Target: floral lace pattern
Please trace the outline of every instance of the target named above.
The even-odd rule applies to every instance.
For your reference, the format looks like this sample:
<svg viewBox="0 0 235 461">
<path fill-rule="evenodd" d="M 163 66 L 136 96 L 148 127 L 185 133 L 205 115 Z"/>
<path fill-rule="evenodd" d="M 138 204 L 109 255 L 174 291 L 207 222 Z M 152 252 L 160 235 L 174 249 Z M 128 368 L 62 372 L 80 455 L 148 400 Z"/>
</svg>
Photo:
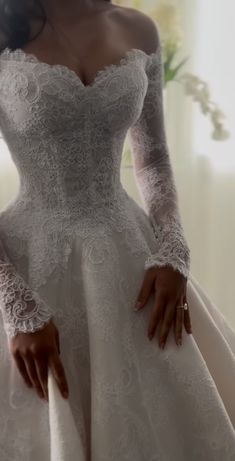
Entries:
<svg viewBox="0 0 235 461">
<path fill-rule="evenodd" d="M 9 289 L 13 275 L 17 276 L 17 270 L 27 254 L 29 267 L 25 289 L 29 295 L 30 288 L 37 290 L 48 278 L 56 267 L 58 276 L 66 270 L 74 235 L 85 238 L 90 229 L 102 225 L 106 235 L 124 231 L 135 234 L 136 222 L 133 213 L 129 214 L 131 201 L 120 181 L 120 166 L 123 144 L 129 128 L 136 164 L 142 163 L 141 169 L 136 166 L 136 178 L 148 207 L 150 220 L 155 234 L 157 252 L 147 256 L 145 268 L 169 264 L 187 276 L 189 268 L 189 251 L 184 238 L 177 207 L 177 199 L 168 156 L 162 119 L 161 49 L 149 55 L 138 49 L 130 49 L 119 63 L 108 66 L 99 71 L 91 85 L 85 87 L 75 72 L 62 65 L 52 65 L 38 61 L 36 57 L 19 49 L 12 51 L 6 48 L 1 55 L 0 66 L 0 84 L 1 128 L 20 175 L 21 185 L 18 197 L 1 215 L 0 233 L 5 252 L 15 264 L 16 272 L 7 270 L 4 277 L 6 266 L 2 256 L 1 285 L 3 292 L 7 276 L 9 283 L 1 299 L 4 306 L 7 300 L 8 321 L 13 314 L 15 328 L 18 309 L 9 304 Z M 36 330 L 48 316 L 41 303 L 37 310 L 30 308 L 30 326 L 19 321 L 18 329 L 25 331 L 33 329 L 33 319 Z M 135 245 L 137 254 L 146 246 L 139 238 Z"/>
<path fill-rule="evenodd" d="M 161 53 L 160 52 L 153 55 L 146 70 L 148 78 L 148 87 L 144 102 L 143 109 L 139 118 L 130 128 L 129 132 L 133 156 L 135 163 L 135 177 L 141 195 L 146 207 L 158 244 L 158 251 L 149 257 L 145 264 L 146 269 L 156 266 L 164 266 L 168 265 L 181 272 L 186 278 L 189 276 L 190 264 L 190 251 L 182 227 L 178 204 L 178 199 L 168 148 L 164 123 L 163 104 L 163 69 Z"/>
<path fill-rule="evenodd" d="M 206 319 L 200 325 L 198 336 L 202 345 L 205 337 L 213 337 L 220 354 L 206 364 L 193 336 L 183 332 L 183 346 L 179 351 L 171 334 L 165 351 L 158 349 L 156 340 L 150 342 L 147 337 L 147 329 L 152 306 L 151 298 L 142 312 L 134 313 L 133 306 L 143 278 L 144 269 L 150 265 L 170 264 L 187 276 L 189 268 L 189 251 L 184 237 L 177 206 L 177 199 L 163 127 L 161 100 L 161 54 L 159 48 L 152 56 L 134 48 L 116 65 L 110 66 L 98 73 L 92 85 L 85 87 L 74 72 L 61 65 L 50 66 L 19 50 L 3 52 L 0 58 L 0 127 L 20 176 L 20 188 L 17 198 L 0 213 L 0 302 L 3 315 L 0 319 L 0 332 L 12 336 L 18 332 L 36 331 L 53 316 L 60 335 L 61 357 L 68 377 L 70 393 L 69 402 L 64 402 L 53 390 L 49 404 L 40 400 L 34 391 L 26 388 L 7 349 L 4 334 L 0 335 L 1 372 L 0 377 L 0 461 L 74 461 L 71 445 L 78 439 L 82 448 L 79 461 L 194 461 L 233 461 L 235 457 L 235 432 L 233 428 L 232 392 L 226 383 L 235 380 L 233 347 L 234 338 L 224 323 L 223 335 L 218 333 L 218 326 L 209 315 L 209 301 L 202 303 L 189 280 L 188 290 L 189 302 L 196 319 Z M 120 167 L 123 144 L 129 127 L 137 181 L 147 208 L 147 213 L 128 196 L 120 181 Z M 222 381 L 217 365 L 226 362 L 229 375 Z M 72 414 L 77 430 L 66 422 Z"/>
<path fill-rule="evenodd" d="M 153 91 L 161 92 L 159 68 L 162 53 L 158 52 L 147 55 L 141 50 L 131 49 L 118 64 L 109 66 L 99 72 L 92 85 L 85 88 L 76 74 L 65 66 L 42 63 L 35 57 L 19 49 L 12 51 L 6 48 L 1 56 L 0 78 L 1 86 L 0 99 L 2 116 L 1 128 L 21 177 L 21 187 L 17 200 L 1 214 L 0 233 L 5 252 L 15 264 L 10 271 L 2 254 L 1 277 L 2 304 L 8 332 L 12 336 L 18 331 L 33 331 L 41 327 L 50 316 L 42 302 L 36 302 L 35 291 L 31 298 L 31 303 L 35 300 L 34 307 L 28 308 L 22 301 L 21 312 L 29 313 L 29 321 L 22 321 L 18 307 L 20 290 L 13 301 L 17 281 L 23 284 L 24 280 L 16 274 L 22 257 L 29 254 L 29 271 L 24 286 L 29 300 L 30 287 L 36 290 L 45 282 L 56 267 L 58 276 L 65 271 L 72 246 L 73 235 L 86 237 L 88 230 L 100 225 L 104 227 L 106 236 L 114 231 L 135 233 L 136 224 L 134 215 L 129 213 L 130 199 L 120 183 L 119 174 L 122 148 L 129 126 L 138 120 L 131 132 L 135 155 L 149 159 L 149 142 L 144 131 L 152 113 L 162 115 L 158 100 L 154 100 L 154 110 L 149 112 Z M 175 250 L 177 236 L 181 237 L 179 230 L 178 218 L 172 208 L 170 218 L 170 229 L 165 219 L 164 226 L 164 240 L 162 232 L 156 232 L 156 221 L 162 213 L 154 214 L 155 232 L 157 239 L 161 239 L 161 255 L 149 255 L 145 268 L 155 264 L 162 265 L 170 262 L 185 274 L 186 254 L 178 245 L 178 254 Z M 153 210 L 154 204 L 167 200 L 157 182 L 158 178 L 154 170 L 149 168 L 149 176 L 143 180 L 143 172 L 137 176 L 143 191 L 147 190 L 147 201 Z M 137 253 L 144 250 L 139 238 L 135 245 Z M 155 124 L 152 135 L 156 137 L 159 127 Z M 64 104 L 69 104 L 70 110 L 63 111 Z M 150 174 L 156 179 L 150 187 Z M 165 145 L 159 150 L 165 154 Z M 89 90 L 83 96 L 82 89 Z M 146 74 L 149 66 L 152 73 Z M 151 74 L 156 82 L 151 82 Z M 170 176 L 168 192 L 171 188 Z M 146 66 L 139 66 L 143 61 Z M 97 87 L 99 92 L 92 91 Z"/>
<path fill-rule="evenodd" d="M 22 277 L 17 272 L 7 256 L 0 241 L 0 253 L 1 257 L 0 270 L 0 305 L 3 306 L 2 313 L 6 332 L 7 331 L 10 338 L 15 336 L 19 332 L 33 332 L 43 327 L 49 320 L 52 316 L 50 309 L 40 297 L 39 297 L 37 292 L 33 292 L 27 285 Z"/>
</svg>

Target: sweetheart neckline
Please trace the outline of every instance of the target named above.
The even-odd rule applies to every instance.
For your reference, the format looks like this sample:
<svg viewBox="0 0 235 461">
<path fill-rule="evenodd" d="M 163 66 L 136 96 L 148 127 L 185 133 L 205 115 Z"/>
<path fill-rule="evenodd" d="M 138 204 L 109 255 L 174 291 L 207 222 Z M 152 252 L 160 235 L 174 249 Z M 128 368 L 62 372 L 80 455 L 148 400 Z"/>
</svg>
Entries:
<svg viewBox="0 0 235 461">
<path fill-rule="evenodd" d="M 115 63 L 108 64 L 102 68 L 98 70 L 93 80 L 89 85 L 85 85 L 79 76 L 76 71 L 64 64 L 53 64 L 47 63 L 38 59 L 35 54 L 26 52 L 21 48 L 16 48 L 14 51 L 7 47 L 0 53 L 0 59 L 8 58 L 8 60 L 17 61 L 29 62 L 41 65 L 48 68 L 52 69 L 56 69 L 60 70 L 64 72 L 68 75 L 74 78 L 81 85 L 84 90 L 92 90 L 102 79 L 110 74 L 114 71 L 129 63 L 129 60 L 139 54 L 144 56 L 148 60 L 152 60 L 154 57 L 161 56 L 161 46 L 159 46 L 157 50 L 149 54 L 143 50 L 138 48 L 131 48 L 127 50 L 119 62 Z"/>
</svg>

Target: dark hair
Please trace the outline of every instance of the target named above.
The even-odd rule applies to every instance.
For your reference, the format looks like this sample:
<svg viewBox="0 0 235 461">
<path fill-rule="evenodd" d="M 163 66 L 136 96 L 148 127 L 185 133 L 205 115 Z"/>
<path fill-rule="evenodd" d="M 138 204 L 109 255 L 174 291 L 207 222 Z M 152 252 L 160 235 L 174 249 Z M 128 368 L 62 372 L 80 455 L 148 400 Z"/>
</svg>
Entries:
<svg viewBox="0 0 235 461">
<path fill-rule="evenodd" d="M 0 52 L 7 47 L 13 50 L 21 47 L 28 42 L 34 39 L 39 35 L 43 28 L 47 19 L 46 14 L 40 0 L 0 0 Z M 111 2 L 111 0 L 107 0 L 105 1 Z"/>
</svg>

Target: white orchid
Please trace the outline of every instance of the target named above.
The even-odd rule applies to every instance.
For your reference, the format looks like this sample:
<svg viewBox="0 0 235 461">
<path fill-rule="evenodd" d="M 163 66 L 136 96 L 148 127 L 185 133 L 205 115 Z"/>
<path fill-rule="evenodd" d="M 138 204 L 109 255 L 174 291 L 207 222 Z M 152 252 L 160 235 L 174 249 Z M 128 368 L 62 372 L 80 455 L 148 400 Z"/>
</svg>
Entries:
<svg viewBox="0 0 235 461">
<path fill-rule="evenodd" d="M 223 141 L 229 138 L 230 134 L 224 127 L 223 124 L 225 117 L 221 110 L 212 102 L 208 84 L 197 76 L 193 74 L 186 73 L 178 77 L 180 71 L 187 60 L 187 58 L 175 64 L 173 60 L 177 59 L 177 53 L 182 44 L 183 35 L 179 11 L 174 0 L 160 0 L 155 8 L 155 9 L 150 12 L 151 17 L 156 20 L 156 22 L 160 30 L 160 34 L 164 51 L 165 86 L 171 81 L 176 79 L 184 84 L 186 94 L 192 96 L 193 100 L 199 104 L 201 110 L 204 115 L 210 115 L 213 126 L 212 138 L 217 141 Z"/>
<path fill-rule="evenodd" d="M 186 73 L 181 77 L 181 81 L 184 83 L 185 93 L 193 97 L 194 101 L 198 103 L 203 114 L 209 114 L 213 125 L 214 130 L 212 133 L 212 138 L 217 141 L 223 141 L 229 138 L 230 135 L 228 131 L 224 128 L 223 123 L 224 119 L 226 118 L 225 115 L 217 105 L 211 101 L 211 97 L 208 85 L 205 81 L 201 80 L 197 75 Z"/>
<path fill-rule="evenodd" d="M 223 126 L 219 126 L 213 131 L 212 135 L 212 138 L 217 141 L 222 141 L 227 140 L 230 136 L 230 132 L 229 134 L 228 130 L 224 129 Z"/>
<path fill-rule="evenodd" d="M 212 138 L 215 140 L 226 140 L 230 137 L 230 133 L 223 127 L 222 119 L 223 121 L 225 118 L 225 116 L 223 112 L 217 107 L 213 110 L 211 110 L 211 119 L 214 126 L 214 130 L 212 134 Z"/>
</svg>

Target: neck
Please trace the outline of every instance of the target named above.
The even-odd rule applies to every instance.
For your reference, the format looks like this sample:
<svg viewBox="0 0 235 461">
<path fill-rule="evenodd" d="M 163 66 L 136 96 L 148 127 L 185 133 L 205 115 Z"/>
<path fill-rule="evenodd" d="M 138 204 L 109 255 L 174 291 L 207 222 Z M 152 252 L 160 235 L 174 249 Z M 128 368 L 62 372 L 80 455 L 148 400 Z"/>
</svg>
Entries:
<svg viewBox="0 0 235 461">
<path fill-rule="evenodd" d="M 43 7 L 47 17 L 55 21 L 62 23 L 71 23 L 75 21 L 79 18 L 80 20 L 84 16 L 97 9 L 99 6 L 104 4 L 106 2 L 103 0 L 40 0 Z"/>
</svg>

